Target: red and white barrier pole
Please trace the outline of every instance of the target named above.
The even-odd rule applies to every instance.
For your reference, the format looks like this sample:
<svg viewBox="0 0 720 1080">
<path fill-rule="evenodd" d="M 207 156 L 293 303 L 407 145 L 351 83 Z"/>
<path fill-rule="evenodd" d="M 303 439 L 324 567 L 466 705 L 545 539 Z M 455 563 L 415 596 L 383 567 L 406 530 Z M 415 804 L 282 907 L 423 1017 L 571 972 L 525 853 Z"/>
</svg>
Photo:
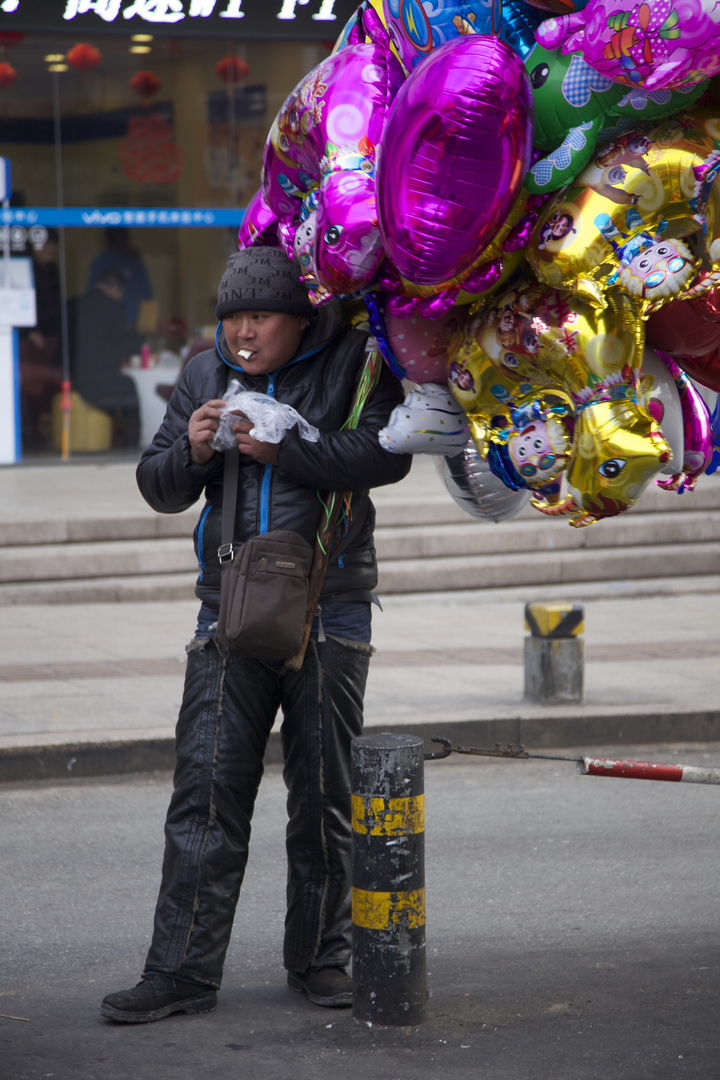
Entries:
<svg viewBox="0 0 720 1080">
<path fill-rule="evenodd" d="M 705 768 L 697 766 L 583 757 L 577 763 L 577 769 L 580 774 L 587 775 L 675 782 L 683 782 L 720 785 L 720 768 Z"/>
</svg>

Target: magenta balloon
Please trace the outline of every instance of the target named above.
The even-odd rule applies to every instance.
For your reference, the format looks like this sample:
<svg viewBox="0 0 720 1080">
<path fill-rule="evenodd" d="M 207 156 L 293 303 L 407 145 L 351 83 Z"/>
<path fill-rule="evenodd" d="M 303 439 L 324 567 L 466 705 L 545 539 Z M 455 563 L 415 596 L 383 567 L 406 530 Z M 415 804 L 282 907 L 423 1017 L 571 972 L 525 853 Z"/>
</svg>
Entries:
<svg viewBox="0 0 720 1080">
<path fill-rule="evenodd" d="M 245 210 L 238 234 L 238 248 L 244 248 L 252 246 L 281 246 L 277 230 L 278 220 L 275 214 L 267 205 L 260 189 L 253 197 Z"/>
<path fill-rule="evenodd" d="M 262 189 L 267 205 L 281 218 L 298 213 L 303 197 L 319 183 L 328 170 L 352 169 L 373 170 L 376 151 L 391 102 L 403 81 L 404 76 L 400 64 L 390 51 L 388 42 L 373 42 L 345 47 L 322 62 L 299 83 L 286 100 L 274 122 L 266 143 L 262 174 Z M 334 161 L 328 160 L 328 151 L 334 156 Z"/>
<path fill-rule="evenodd" d="M 601 75 L 634 88 L 642 87 L 648 91 L 692 86 L 720 71 L 720 43 L 716 0 L 647 0 L 636 4 L 618 5 L 617 0 L 591 0 L 582 11 L 546 20 L 536 29 L 536 39 L 544 48 L 552 50 L 560 46 L 563 53 L 580 51 L 586 62 Z"/>
<path fill-rule="evenodd" d="M 321 186 L 317 216 L 314 258 L 318 282 L 335 295 L 351 294 L 371 282 L 384 257 L 377 221 L 374 179 L 358 170 L 333 172 L 324 179 Z"/>
<path fill-rule="evenodd" d="M 417 285 L 438 285 L 468 269 L 498 232 L 519 193 L 522 180 L 530 165 L 532 149 L 532 90 L 523 63 L 507 45 L 492 36 L 470 35 L 453 39 L 432 52 L 409 76 L 396 98 L 385 128 L 377 177 L 379 224 L 386 253 L 401 275 Z"/>
<path fill-rule="evenodd" d="M 677 386 L 681 404 L 683 424 L 683 453 L 682 474 L 678 469 L 678 478 L 684 488 L 692 490 L 699 476 L 703 474 L 713 459 L 714 443 L 711 419 L 707 405 L 691 381 L 673 358 L 667 354 L 657 352 L 666 365 Z M 675 478 L 665 481 L 657 480 L 658 485 L 665 488 L 676 488 Z"/>
</svg>

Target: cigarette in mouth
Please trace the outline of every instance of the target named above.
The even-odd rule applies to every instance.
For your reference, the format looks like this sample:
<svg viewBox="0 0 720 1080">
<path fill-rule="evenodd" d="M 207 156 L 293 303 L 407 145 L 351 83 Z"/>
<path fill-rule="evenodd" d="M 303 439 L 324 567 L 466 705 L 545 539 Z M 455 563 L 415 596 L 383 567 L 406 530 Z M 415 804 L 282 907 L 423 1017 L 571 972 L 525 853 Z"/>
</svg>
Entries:
<svg viewBox="0 0 720 1080">
<path fill-rule="evenodd" d="M 253 354 L 252 350 L 244 348 L 239 350 L 237 354 L 240 359 L 247 361 Z"/>
</svg>

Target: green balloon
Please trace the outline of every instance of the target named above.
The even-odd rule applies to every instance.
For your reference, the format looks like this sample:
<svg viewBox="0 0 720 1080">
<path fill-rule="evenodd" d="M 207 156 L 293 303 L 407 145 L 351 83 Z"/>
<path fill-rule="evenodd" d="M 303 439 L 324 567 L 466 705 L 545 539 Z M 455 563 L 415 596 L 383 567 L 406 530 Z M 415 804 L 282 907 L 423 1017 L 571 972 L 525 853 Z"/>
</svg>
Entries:
<svg viewBox="0 0 720 1080">
<path fill-rule="evenodd" d="M 704 93 L 707 81 L 679 90 L 649 91 L 627 87 L 612 81 L 590 67 L 579 51 L 563 55 L 559 50 L 549 51 L 537 44 L 527 55 L 524 62 L 532 84 L 535 108 L 534 147 L 544 154 L 532 167 L 525 179 L 525 187 L 532 193 L 552 192 L 570 183 L 590 161 L 597 145 L 633 128 L 643 120 L 656 120 L 686 110 Z"/>
</svg>

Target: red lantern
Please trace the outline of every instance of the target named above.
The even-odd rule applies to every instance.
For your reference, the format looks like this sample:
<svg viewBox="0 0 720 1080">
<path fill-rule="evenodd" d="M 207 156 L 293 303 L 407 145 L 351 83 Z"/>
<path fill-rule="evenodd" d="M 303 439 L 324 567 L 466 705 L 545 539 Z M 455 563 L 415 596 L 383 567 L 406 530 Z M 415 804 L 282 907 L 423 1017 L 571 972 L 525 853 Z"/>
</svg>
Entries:
<svg viewBox="0 0 720 1080">
<path fill-rule="evenodd" d="M 98 49 L 91 45 L 86 43 L 79 43 L 69 50 L 66 56 L 67 63 L 75 70 L 85 72 L 93 70 L 100 62 L 102 58 L 102 54 Z"/>
<path fill-rule="evenodd" d="M 146 70 L 140 70 L 129 81 L 130 87 L 142 97 L 149 98 L 156 94 L 162 86 L 161 80 L 156 76 L 154 72 Z"/>
<path fill-rule="evenodd" d="M 9 62 L 0 62 L 0 88 L 6 88 L 11 86 L 17 80 L 18 74 L 14 67 Z"/>
<path fill-rule="evenodd" d="M 215 66 L 215 72 L 225 83 L 238 83 L 247 77 L 250 73 L 250 68 L 248 64 L 240 58 L 233 56 L 227 56 L 218 62 Z"/>
</svg>

